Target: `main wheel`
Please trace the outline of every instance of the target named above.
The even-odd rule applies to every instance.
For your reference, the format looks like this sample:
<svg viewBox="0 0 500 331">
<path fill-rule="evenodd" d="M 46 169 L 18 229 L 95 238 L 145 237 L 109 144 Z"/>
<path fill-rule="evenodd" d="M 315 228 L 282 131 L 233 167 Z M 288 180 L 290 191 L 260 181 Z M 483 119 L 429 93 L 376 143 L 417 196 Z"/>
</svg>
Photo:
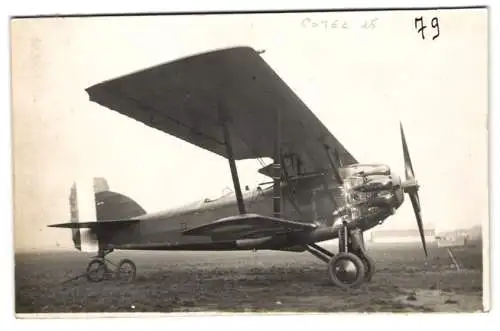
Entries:
<svg viewBox="0 0 500 331">
<path fill-rule="evenodd" d="M 372 281 L 371 280 L 376 270 L 375 263 L 375 261 L 368 255 L 364 254 L 360 257 L 363 262 L 365 266 L 365 276 L 364 278 L 366 282 Z"/>
<path fill-rule="evenodd" d="M 95 258 L 90 261 L 87 268 L 86 275 L 88 281 L 94 283 L 102 281 L 105 277 L 107 270 L 107 266 L 105 262 L 101 259 L 99 259 Z"/>
<path fill-rule="evenodd" d="M 119 262 L 116 271 L 117 280 L 118 279 L 124 282 L 129 283 L 135 280 L 136 274 L 136 266 L 134 262 L 128 259 L 124 259 Z"/>
<path fill-rule="evenodd" d="M 365 279 L 365 265 L 361 259 L 353 253 L 347 252 L 341 252 L 330 259 L 328 263 L 328 270 L 330 278 L 333 284 L 342 288 L 357 288 Z"/>
</svg>

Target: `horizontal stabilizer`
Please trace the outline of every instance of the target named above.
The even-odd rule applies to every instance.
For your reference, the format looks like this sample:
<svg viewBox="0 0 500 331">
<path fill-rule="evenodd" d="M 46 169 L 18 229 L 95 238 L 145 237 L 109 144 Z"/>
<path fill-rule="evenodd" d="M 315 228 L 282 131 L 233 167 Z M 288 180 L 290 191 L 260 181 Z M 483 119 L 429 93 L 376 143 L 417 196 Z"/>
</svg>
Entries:
<svg viewBox="0 0 500 331">
<path fill-rule="evenodd" d="M 120 226 L 124 226 L 134 224 L 139 222 L 139 220 L 108 220 L 104 221 L 78 222 L 73 222 L 63 223 L 48 225 L 48 227 L 66 228 L 73 229 L 89 228 L 90 229 L 110 227 Z"/>
<path fill-rule="evenodd" d="M 184 231 L 182 235 L 197 236 L 207 236 L 216 237 L 220 239 L 234 240 L 248 238 L 257 238 L 265 236 L 271 236 L 294 232 L 310 231 L 316 228 L 316 224 L 291 221 L 278 218 L 256 214 L 244 214 L 225 218 Z"/>
</svg>

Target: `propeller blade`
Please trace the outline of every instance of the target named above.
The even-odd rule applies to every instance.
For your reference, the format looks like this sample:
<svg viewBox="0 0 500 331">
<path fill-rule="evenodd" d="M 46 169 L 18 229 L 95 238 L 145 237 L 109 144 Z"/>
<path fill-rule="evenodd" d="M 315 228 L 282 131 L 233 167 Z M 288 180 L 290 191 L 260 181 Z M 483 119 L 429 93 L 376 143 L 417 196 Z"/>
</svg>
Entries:
<svg viewBox="0 0 500 331">
<path fill-rule="evenodd" d="M 416 218 L 419 231 L 423 247 L 425 254 L 426 257 L 428 257 L 428 253 L 425 238 L 424 230 L 421 213 L 418 195 L 418 193 L 412 193 L 411 195 L 410 193 L 410 198 Z"/>
<path fill-rule="evenodd" d="M 405 175 L 409 186 L 405 192 L 409 194 L 412 205 L 415 215 L 421 239 L 426 258 L 428 254 L 425 238 L 423 223 L 422 219 L 421 212 L 420 200 L 418 194 L 418 185 L 415 179 L 415 175 L 408 148 L 406 140 L 402 123 L 400 121 L 400 129 L 403 148 L 404 157 Z"/>
<path fill-rule="evenodd" d="M 406 179 L 411 179 L 415 178 L 414 172 L 406 141 L 405 137 L 402 123 L 400 121 L 400 127 L 402 143 L 403 147 L 404 159 L 405 169 L 405 173 Z"/>
</svg>

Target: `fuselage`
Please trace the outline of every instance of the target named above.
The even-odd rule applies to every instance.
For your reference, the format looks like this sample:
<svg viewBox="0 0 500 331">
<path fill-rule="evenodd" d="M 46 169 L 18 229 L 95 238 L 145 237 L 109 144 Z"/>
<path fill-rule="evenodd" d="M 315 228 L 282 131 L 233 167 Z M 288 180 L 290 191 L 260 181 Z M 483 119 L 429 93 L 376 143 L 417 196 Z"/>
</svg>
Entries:
<svg viewBox="0 0 500 331">
<path fill-rule="evenodd" d="M 217 241 L 208 236 L 183 236 L 183 231 L 215 221 L 238 213 L 235 195 L 230 193 L 215 199 L 207 199 L 176 208 L 155 213 L 144 214 L 133 218 L 141 221 L 125 230 L 111 234 L 100 243 L 108 248 L 121 249 L 173 250 L 225 250 L 248 249 L 272 249 L 297 246 L 337 238 L 341 225 L 345 222 L 351 227 L 365 231 L 379 224 L 394 213 L 397 208 L 403 203 L 404 195 L 400 177 L 390 171 L 390 167 L 383 165 L 356 165 L 340 168 L 344 182 L 340 184 L 334 180 L 324 181 L 324 176 L 312 176 L 307 179 L 298 179 L 282 184 L 280 217 L 285 219 L 317 224 L 316 230 L 299 236 L 261 238 L 248 240 Z M 257 188 L 244 191 L 243 196 L 246 212 L 273 216 L 272 185 Z"/>
</svg>

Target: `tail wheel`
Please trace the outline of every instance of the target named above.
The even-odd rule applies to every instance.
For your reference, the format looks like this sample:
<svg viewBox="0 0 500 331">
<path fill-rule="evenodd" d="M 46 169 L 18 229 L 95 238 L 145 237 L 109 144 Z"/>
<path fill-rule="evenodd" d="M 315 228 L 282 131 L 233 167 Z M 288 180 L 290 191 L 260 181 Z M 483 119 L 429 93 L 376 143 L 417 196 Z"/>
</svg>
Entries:
<svg viewBox="0 0 500 331">
<path fill-rule="evenodd" d="M 356 255 L 349 252 L 341 252 L 330 259 L 328 263 L 328 270 L 330 278 L 333 284 L 339 287 L 347 289 L 350 288 L 356 288 L 364 282 L 365 278 L 365 263 Z"/>
<path fill-rule="evenodd" d="M 90 282 L 96 283 L 101 281 L 105 278 L 107 270 L 107 266 L 105 262 L 101 259 L 95 259 L 91 260 L 88 265 L 86 273 L 87 280 Z"/>
<path fill-rule="evenodd" d="M 124 282 L 129 283 L 134 281 L 136 277 L 136 266 L 134 262 L 128 259 L 124 259 L 119 262 L 116 271 L 117 280 L 118 279 Z"/>
</svg>

